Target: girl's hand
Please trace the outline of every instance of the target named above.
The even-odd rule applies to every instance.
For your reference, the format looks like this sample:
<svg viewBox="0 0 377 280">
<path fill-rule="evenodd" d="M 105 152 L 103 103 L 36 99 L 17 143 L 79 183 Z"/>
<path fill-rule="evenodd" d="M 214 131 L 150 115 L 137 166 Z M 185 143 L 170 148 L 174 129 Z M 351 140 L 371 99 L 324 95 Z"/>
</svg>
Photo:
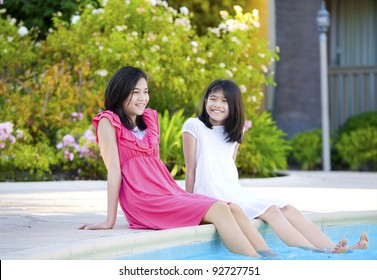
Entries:
<svg viewBox="0 0 377 280">
<path fill-rule="evenodd" d="M 91 230 L 105 230 L 112 229 L 114 225 L 113 224 L 108 222 L 109 221 L 105 221 L 103 222 L 92 224 L 85 224 L 81 225 L 78 229 Z"/>
</svg>

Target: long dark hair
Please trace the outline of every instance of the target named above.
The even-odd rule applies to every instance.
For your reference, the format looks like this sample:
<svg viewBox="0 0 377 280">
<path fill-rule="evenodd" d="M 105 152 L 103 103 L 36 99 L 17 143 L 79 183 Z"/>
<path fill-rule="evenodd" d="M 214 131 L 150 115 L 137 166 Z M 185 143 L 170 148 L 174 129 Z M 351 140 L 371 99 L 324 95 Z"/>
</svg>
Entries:
<svg viewBox="0 0 377 280">
<path fill-rule="evenodd" d="M 241 92 L 238 86 L 233 81 L 229 80 L 215 80 L 210 84 L 205 93 L 198 107 L 197 114 L 198 117 L 207 127 L 212 129 L 212 126 L 209 120 L 209 116 L 206 110 L 206 101 L 211 93 L 221 90 L 223 91 L 224 95 L 227 100 L 229 109 L 229 115 L 224 124 L 224 128 L 226 135 L 226 142 L 236 142 L 240 143 L 242 142 L 245 119 L 244 106 L 243 104 Z"/>
<path fill-rule="evenodd" d="M 125 66 L 117 71 L 113 76 L 110 81 L 107 87 L 105 94 L 105 109 L 113 112 L 118 115 L 122 123 L 126 128 L 130 130 L 134 128 L 134 125 L 132 121 L 123 111 L 123 104 L 126 99 L 131 95 L 132 95 L 138 81 L 142 78 L 148 81 L 149 78 L 147 74 L 143 71 L 141 69 L 129 66 Z M 136 125 L 142 130 L 148 128 L 143 119 L 143 115 L 136 117 Z"/>
</svg>

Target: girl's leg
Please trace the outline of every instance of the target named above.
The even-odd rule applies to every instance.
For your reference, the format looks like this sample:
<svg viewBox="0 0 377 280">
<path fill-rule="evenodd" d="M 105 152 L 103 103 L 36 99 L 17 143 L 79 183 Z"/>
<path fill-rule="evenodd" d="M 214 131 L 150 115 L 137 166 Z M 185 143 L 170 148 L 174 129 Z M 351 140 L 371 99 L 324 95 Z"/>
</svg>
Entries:
<svg viewBox="0 0 377 280">
<path fill-rule="evenodd" d="M 265 213 L 258 217 L 266 222 L 271 226 L 274 231 L 278 236 L 286 245 L 291 246 L 301 247 L 311 249 L 316 249 L 314 245 L 291 223 L 283 213 L 282 210 L 275 206 L 270 206 Z M 329 248 L 334 248 L 336 244 L 332 244 L 334 245 Z M 287 216 L 293 217 L 293 215 L 289 215 Z"/>
<path fill-rule="evenodd" d="M 260 257 L 241 229 L 232 213 L 230 208 L 227 203 L 223 202 L 215 202 L 208 210 L 201 223 L 210 223 L 214 224 L 224 244 L 228 249 L 230 251 L 234 253 L 253 257 L 257 258 Z"/>
<path fill-rule="evenodd" d="M 255 249 L 258 252 L 262 252 L 266 251 L 271 250 L 264 239 L 260 233 L 254 226 L 250 221 L 242 209 L 242 208 L 235 204 L 231 203 L 229 206 L 232 213 L 239 226 L 244 234 Z"/>
<path fill-rule="evenodd" d="M 288 205 L 281 209 L 282 213 L 285 217 L 304 237 L 312 244 L 317 248 L 324 249 L 334 249 L 336 245 L 322 232 L 318 226 L 317 226 L 306 217 L 298 210 L 294 206 Z"/>
<path fill-rule="evenodd" d="M 296 229 L 311 243 L 316 247 L 320 249 L 331 249 L 335 253 L 343 253 L 347 250 L 351 250 L 366 249 L 368 245 L 368 239 L 367 234 L 363 232 L 358 242 L 346 249 L 347 240 L 344 238 L 335 245 L 320 229 L 320 228 L 304 216 L 301 212 L 291 205 L 288 205 L 281 209 L 283 214 Z"/>
</svg>

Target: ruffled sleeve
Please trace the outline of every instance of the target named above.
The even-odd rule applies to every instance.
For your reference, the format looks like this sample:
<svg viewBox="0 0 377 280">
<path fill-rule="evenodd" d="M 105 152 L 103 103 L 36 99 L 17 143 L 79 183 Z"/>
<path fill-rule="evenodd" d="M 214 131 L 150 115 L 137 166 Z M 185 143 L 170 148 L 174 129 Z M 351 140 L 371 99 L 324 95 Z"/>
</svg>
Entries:
<svg viewBox="0 0 377 280">
<path fill-rule="evenodd" d="M 157 137 L 157 140 L 159 140 L 159 135 L 160 133 L 159 128 L 158 115 L 157 111 L 153 110 L 154 109 L 146 108 L 143 115 L 144 121 L 146 123 L 147 127 L 152 135 L 153 139 Z"/>
<path fill-rule="evenodd" d="M 104 117 L 108 119 L 115 128 L 117 137 L 118 138 L 121 136 L 122 126 L 121 122 L 118 115 L 115 113 L 111 111 L 107 110 L 108 111 L 104 111 L 98 114 L 92 119 L 92 123 L 95 129 L 96 133 L 96 139 L 98 144 L 98 129 L 97 131 L 99 121 Z"/>
</svg>

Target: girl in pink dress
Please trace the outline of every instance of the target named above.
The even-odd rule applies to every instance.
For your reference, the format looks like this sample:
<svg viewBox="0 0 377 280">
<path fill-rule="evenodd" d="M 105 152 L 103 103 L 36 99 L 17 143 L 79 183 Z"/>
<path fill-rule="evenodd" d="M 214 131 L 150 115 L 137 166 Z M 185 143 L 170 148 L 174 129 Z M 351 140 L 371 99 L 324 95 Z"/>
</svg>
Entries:
<svg viewBox="0 0 377 280">
<path fill-rule="evenodd" d="M 148 87 L 148 76 L 140 69 L 127 66 L 117 71 L 111 79 L 105 93 L 105 111 L 95 116 L 92 122 L 96 130 L 97 139 L 108 174 L 107 181 L 108 198 L 107 217 L 105 221 L 99 223 L 82 225 L 80 229 L 111 229 L 115 225 L 118 201 L 131 228 L 142 229 L 166 229 L 210 223 L 214 224 L 224 244 L 231 252 L 253 257 L 264 255 L 274 254 L 257 230 L 250 222 L 245 214 L 239 206 L 202 195 L 188 193 L 178 186 L 159 157 L 159 129 L 157 112 L 151 109 L 146 109 L 149 100 Z"/>
<path fill-rule="evenodd" d="M 366 249 L 368 244 L 368 236 L 363 232 L 359 242 L 347 248 L 347 240 L 343 239 L 337 244 L 333 243 L 319 228 L 294 207 L 275 198 L 258 196 L 244 189 L 239 183 L 237 170 L 235 162 L 238 146 L 242 141 L 245 119 L 244 109 L 241 91 L 235 83 L 229 80 L 215 80 L 207 89 L 202 100 L 201 110 L 198 114 L 198 118 L 191 118 L 185 122 L 182 130 L 183 136 L 183 147 L 186 165 L 186 176 L 185 185 L 188 192 L 201 194 L 237 203 L 250 218 L 258 218 L 268 223 L 282 241 L 288 245 L 327 252 L 343 253 L 347 250 Z"/>
</svg>

